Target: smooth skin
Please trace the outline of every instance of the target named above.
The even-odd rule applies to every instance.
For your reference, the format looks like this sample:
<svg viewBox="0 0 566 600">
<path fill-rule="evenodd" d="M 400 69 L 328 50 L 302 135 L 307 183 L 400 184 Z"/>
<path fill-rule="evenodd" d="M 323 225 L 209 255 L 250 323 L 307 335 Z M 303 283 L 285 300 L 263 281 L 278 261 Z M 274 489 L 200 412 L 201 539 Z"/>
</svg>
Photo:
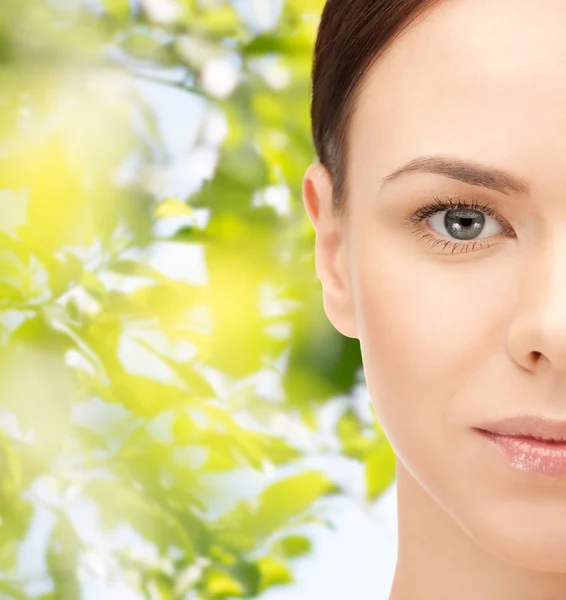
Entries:
<svg viewBox="0 0 566 600">
<path fill-rule="evenodd" d="M 308 166 L 303 183 L 303 200 L 316 232 L 316 269 L 323 288 L 324 312 L 342 335 L 360 339 L 365 376 L 375 413 L 397 456 L 398 558 L 390 600 L 566 600 L 566 479 L 532 475 L 509 466 L 473 428 L 485 421 L 527 413 L 566 420 L 566 1 L 556 0 L 445 0 L 405 32 L 372 67 L 350 127 L 348 214 L 344 219 L 331 215 L 332 182 L 326 169 L 318 163 Z M 500 221 L 486 214 L 483 232 L 463 251 L 462 240 L 444 227 L 438 215 L 418 224 L 407 220 L 426 203 L 451 194 L 492 206 Z M 524 183 L 523 191 L 498 190 L 435 173 L 409 172 L 383 183 L 383 177 L 420 156 L 448 157 L 508 172 Z"/>
</svg>

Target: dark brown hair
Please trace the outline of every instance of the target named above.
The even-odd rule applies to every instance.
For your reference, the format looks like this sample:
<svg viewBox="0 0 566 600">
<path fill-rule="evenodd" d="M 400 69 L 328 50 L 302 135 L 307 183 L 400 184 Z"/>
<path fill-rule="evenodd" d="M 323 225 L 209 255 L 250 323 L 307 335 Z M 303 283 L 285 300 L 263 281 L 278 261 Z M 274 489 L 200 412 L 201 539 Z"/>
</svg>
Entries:
<svg viewBox="0 0 566 600">
<path fill-rule="evenodd" d="M 323 10 L 315 44 L 311 85 L 312 92 L 311 111 L 312 135 L 318 159 L 331 173 L 333 185 L 333 208 L 335 214 L 344 214 L 346 210 L 347 183 L 346 176 L 348 159 L 348 134 L 349 124 L 357 103 L 364 78 L 376 60 L 397 37 L 420 15 L 428 9 L 437 5 L 440 0 L 327 0 Z"/>
</svg>

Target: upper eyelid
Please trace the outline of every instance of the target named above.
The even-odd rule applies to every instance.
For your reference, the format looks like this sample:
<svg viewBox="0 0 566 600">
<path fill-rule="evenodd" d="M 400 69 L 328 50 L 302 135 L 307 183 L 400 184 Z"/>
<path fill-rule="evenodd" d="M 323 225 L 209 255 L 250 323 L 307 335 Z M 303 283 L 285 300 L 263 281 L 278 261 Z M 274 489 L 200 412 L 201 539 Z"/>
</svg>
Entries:
<svg viewBox="0 0 566 600">
<path fill-rule="evenodd" d="M 447 210 L 455 210 L 459 208 L 458 204 L 464 209 L 481 211 L 496 219 L 507 228 L 511 227 L 509 221 L 488 201 L 482 200 L 464 195 L 452 194 L 448 194 L 441 196 L 434 195 L 431 200 L 422 205 L 411 215 L 410 219 L 414 222 L 419 222 L 424 219 L 416 217 L 420 211 L 429 211 L 432 215 L 435 208 L 434 213 L 441 212 Z"/>
<path fill-rule="evenodd" d="M 442 205 L 448 204 L 451 207 L 456 208 L 460 205 L 471 210 L 479 210 L 499 214 L 497 210 L 493 207 L 491 203 L 487 201 L 483 201 L 473 197 L 462 196 L 458 195 L 449 194 L 445 196 L 433 196 L 433 200 L 435 204 Z"/>
<path fill-rule="evenodd" d="M 480 208 L 478 200 L 451 195 L 448 195 L 439 197 L 435 195 L 430 199 L 422 203 L 408 218 L 413 222 L 417 223 L 436 213 L 449 210 L 455 210 L 459 208 L 463 208 L 471 210 L 481 210 L 489 214 L 496 212 L 490 205 L 483 203 Z"/>
</svg>

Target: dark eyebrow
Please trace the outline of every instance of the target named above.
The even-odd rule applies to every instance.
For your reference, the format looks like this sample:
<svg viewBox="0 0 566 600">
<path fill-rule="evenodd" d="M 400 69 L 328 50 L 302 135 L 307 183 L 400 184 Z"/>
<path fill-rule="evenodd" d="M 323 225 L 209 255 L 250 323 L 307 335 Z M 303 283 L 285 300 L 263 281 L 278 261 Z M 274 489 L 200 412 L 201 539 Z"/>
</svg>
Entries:
<svg viewBox="0 0 566 600">
<path fill-rule="evenodd" d="M 439 156 L 423 156 L 412 160 L 403 166 L 397 169 L 382 179 L 382 183 L 390 181 L 404 173 L 415 172 L 424 172 L 433 173 L 461 181 L 470 185 L 481 186 L 507 194 L 530 195 L 530 187 L 526 180 L 503 170 L 485 166 L 474 162 Z"/>
</svg>

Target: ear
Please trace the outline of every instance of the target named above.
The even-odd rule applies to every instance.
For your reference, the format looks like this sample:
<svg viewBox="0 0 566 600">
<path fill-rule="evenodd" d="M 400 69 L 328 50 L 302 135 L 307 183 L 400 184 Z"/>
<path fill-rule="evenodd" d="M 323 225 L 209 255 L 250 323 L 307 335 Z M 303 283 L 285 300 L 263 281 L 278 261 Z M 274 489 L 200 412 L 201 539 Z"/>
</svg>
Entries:
<svg viewBox="0 0 566 600">
<path fill-rule="evenodd" d="M 344 235 L 344 218 L 332 213 L 333 186 L 330 173 L 320 162 L 309 166 L 304 176 L 302 188 L 304 205 L 316 232 L 315 253 L 316 273 L 322 285 L 324 309 L 331 324 L 346 337 L 357 338 L 357 335 L 351 286 L 348 266 L 346 241 Z"/>
</svg>

